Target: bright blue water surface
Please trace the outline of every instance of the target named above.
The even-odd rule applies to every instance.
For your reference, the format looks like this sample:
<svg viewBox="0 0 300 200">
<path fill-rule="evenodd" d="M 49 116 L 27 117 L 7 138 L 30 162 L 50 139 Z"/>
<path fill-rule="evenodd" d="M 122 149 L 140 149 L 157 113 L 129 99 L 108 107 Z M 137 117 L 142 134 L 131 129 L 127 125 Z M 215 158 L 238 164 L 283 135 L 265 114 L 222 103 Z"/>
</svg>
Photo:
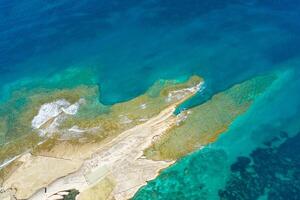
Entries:
<svg viewBox="0 0 300 200">
<path fill-rule="evenodd" d="M 292 148 L 281 154 L 275 153 L 286 148 L 267 143 L 277 136 L 282 143 L 299 142 L 300 122 L 300 85 L 299 81 L 300 57 L 300 2 L 296 0 L 277 1 L 269 0 L 262 1 L 256 0 L 214 0 L 208 1 L 188 0 L 184 1 L 174 0 L 116 0 L 112 1 L 88 0 L 76 1 L 2 0 L 0 4 L 0 65 L 1 101 L 6 101 L 10 93 L 23 87 L 45 87 L 58 88 L 71 87 L 84 83 L 99 83 L 101 95 L 100 101 L 107 104 L 125 101 L 145 92 L 152 83 L 159 79 L 172 79 L 183 80 L 194 73 L 203 76 L 206 82 L 206 88 L 204 92 L 183 105 L 179 109 L 196 105 L 208 99 L 215 93 L 253 76 L 275 70 L 282 74 L 281 80 L 244 115 L 234 122 L 227 133 L 223 134 L 217 142 L 204 149 L 186 157 L 170 168 L 166 170 L 156 179 L 140 190 L 135 199 L 275 199 L 273 192 L 278 192 L 277 199 L 300 199 L 297 195 L 286 196 L 285 190 L 279 190 L 280 186 L 287 183 L 281 180 L 290 180 L 289 184 L 295 186 L 294 191 L 299 192 L 299 157 L 289 158 L 289 155 L 300 153 L 298 148 Z M 251 186 L 254 192 L 245 187 L 235 187 L 253 179 L 258 176 L 260 181 Z M 277 174 L 268 171 L 261 174 L 260 168 L 265 168 L 263 161 L 272 169 L 279 165 Z M 260 157 L 257 148 L 276 151 L 268 154 L 267 159 Z M 76 75 L 76 71 L 80 74 L 86 70 L 92 70 L 94 78 Z M 291 160 L 289 164 L 277 159 L 269 159 L 273 156 Z M 47 77 L 57 75 L 58 82 L 47 81 Z M 282 136 L 282 131 L 294 139 L 287 139 Z M 270 173 L 270 177 L 260 175 Z M 252 160 L 250 165 L 247 159 Z"/>
</svg>

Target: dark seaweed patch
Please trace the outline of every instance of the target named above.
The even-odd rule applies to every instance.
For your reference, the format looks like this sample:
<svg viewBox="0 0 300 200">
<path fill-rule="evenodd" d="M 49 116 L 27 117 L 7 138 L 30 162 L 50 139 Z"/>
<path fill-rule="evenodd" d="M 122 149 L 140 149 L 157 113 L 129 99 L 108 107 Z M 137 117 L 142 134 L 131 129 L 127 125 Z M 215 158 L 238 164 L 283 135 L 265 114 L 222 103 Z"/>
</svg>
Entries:
<svg viewBox="0 0 300 200">
<path fill-rule="evenodd" d="M 225 188 L 219 191 L 220 198 L 225 200 L 248 200 L 257 199 L 261 196 L 265 196 L 270 200 L 295 200 L 300 199 L 300 133 L 293 137 L 287 139 L 287 133 L 281 132 L 280 137 L 275 137 L 268 142 L 266 147 L 256 149 L 251 153 L 249 158 L 245 157 L 239 157 L 235 163 L 231 167 L 232 174 L 226 184 Z M 279 141 L 281 141 L 280 145 L 274 145 L 274 143 L 278 144 Z M 253 163 L 249 163 L 251 159 Z"/>
</svg>

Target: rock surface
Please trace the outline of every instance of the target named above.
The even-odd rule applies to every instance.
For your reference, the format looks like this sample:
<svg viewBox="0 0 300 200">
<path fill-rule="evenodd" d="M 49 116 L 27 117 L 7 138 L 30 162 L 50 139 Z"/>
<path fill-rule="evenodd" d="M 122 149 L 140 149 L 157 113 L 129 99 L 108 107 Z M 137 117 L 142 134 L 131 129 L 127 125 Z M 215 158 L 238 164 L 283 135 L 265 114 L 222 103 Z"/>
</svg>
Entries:
<svg viewBox="0 0 300 200">
<path fill-rule="evenodd" d="M 16 189 L 16 199 L 27 199 L 36 191 L 41 188 L 46 186 L 58 178 L 77 170 L 81 165 L 83 161 L 70 160 L 39 156 L 34 156 L 30 154 L 26 154 L 20 158 L 24 163 L 5 181 L 3 185 L 4 189 Z"/>
</svg>

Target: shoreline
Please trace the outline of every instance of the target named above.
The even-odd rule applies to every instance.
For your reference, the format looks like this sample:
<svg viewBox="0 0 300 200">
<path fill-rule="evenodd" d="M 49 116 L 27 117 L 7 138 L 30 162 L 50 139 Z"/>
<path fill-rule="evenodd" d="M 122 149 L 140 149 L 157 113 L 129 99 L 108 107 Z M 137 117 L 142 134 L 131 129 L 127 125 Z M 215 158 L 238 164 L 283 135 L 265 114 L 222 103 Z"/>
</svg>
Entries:
<svg viewBox="0 0 300 200">
<path fill-rule="evenodd" d="M 217 139 L 219 134 L 225 131 L 232 122 L 240 115 L 247 111 L 256 98 L 262 94 L 278 78 L 275 73 L 268 75 L 255 77 L 239 84 L 233 86 L 227 90 L 213 96 L 211 100 L 197 107 L 184 111 L 177 115 L 173 114 L 177 107 L 197 93 L 203 86 L 202 82 L 175 90 L 167 90 L 161 100 L 170 102 L 166 107 L 162 107 L 144 123 L 134 124 L 113 137 L 107 138 L 101 142 L 74 143 L 58 142 L 48 143 L 52 146 L 29 153 L 19 158 L 14 164 L 19 163 L 19 166 L 15 167 L 3 184 L 3 189 L 11 192 L 10 195 L 17 197 L 4 200 L 26 199 L 31 200 L 52 200 L 63 199 L 67 192 L 79 192 L 76 200 L 112 199 L 117 200 L 123 200 L 132 198 L 140 188 L 158 176 L 161 171 L 174 163 L 182 156 Z M 223 113 L 228 116 L 224 122 Z M 191 132 L 188 138 L 186 132 Z M 214 120 L 207 121 L 207 117 Z M 127 109 L 126 105 L 121 109 Z"/>
<path fill-rule="evenodd" d="M 159 175 L 159 171 L 173 164 L 176 161 L 154 161 L 143 158 L 143 151 L 150 146 L 154 139 L 161 136 L 167 130 L 171 127 L 176 126 L 179 117 L 173 114 L 177 106 L 197 93 L 203 85 L 199 84 L 193 87 L 179 90 L 176 92 L 181 95 L 179 99 L 175 94 L 176 102 L 161 111 L 158 115 L 151 118 L 145 122 L 123 132 L 119 135 L 101 146 L 86 152 L 86 156 L 90 153 L 89 159 L 74 159 L 59 161 L 59 158 L 50 158 L 43 156 L 35 156 L 29 155 L 22 166 L 15 171 L 4 183 L 4 188 L 10 189 L 15 182 L 19 183 L 19 189 L 17 186 L 17 197 L 27 197 L 31 200 L 45 200 L 54 195 L 62 191 L 73 189 L 78 189 L 80 193 L 76 199 L 83 200 L 90 199 L 91 191 L 103 181 L 108 179 L 115 184 L 110 193 L 110 197 L 117 199 L 127 199 L 133 197 L 137 190 L 151 180 Z M 18 177 L 26 175 L 26 170 L 32 172 L 37 168 L 42 171 L 35 173 L 37 179 L 45 184 L 32 185 L 28 187 L 18 181 Z M 55 163 L 59 162 L 57 170 L 62 169 L 61 174 L 49 174 L 48 180 L 38 176 L 46 172 L 41 169 L 41 163 Z M 29 164 L 38 157 L 40 163 Z M 29 168 L 21 167 L 27 164 Z M 44 187 L 48 188 L 46 194 Z M 33 189 L 32 193 L 27 189 Z"/>
</svg>

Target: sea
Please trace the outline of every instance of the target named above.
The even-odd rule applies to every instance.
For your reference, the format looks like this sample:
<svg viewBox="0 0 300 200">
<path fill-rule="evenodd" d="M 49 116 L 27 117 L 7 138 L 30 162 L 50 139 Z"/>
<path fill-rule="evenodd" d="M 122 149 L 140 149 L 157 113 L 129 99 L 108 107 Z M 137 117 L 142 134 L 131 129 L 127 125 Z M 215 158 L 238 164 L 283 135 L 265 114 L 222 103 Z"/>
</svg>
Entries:
<svg viewBox="0 0 300 200">
<path fill-rule="evenodd" d="M 184 81 L 194 74 L 203 77 L 205 81 L 205 89 L 178 108 L 177 112 L 199 105 L 210 99 L 213 95 L 241 82 L 256 76 L 273 72 L 280 74 L 280 80 L 254 102 L 248 111 L 236 119 L 225 133 L 221 134 L 217 141 L 182 158 L 169 168 L 162 170 L 159 176 L 142 187 L 132 199 L 137 200 L 253 200 L 296 200 L 300 199 L 300 1 L 296 0 L 167 0 L 83 0 L 79 1 L 63 0 L 1 0 L 0 5 L 0 104 L 5 104 L 14 92 L 26 88 L 28 90 L 40 87 L 54 90 L 73 87 L 82 84 L 98 84 L 100 93 L 99 102 L 108 105 L 126 101 L 143 94 L 156 81 L 162 79 Z"/>
</svg>

